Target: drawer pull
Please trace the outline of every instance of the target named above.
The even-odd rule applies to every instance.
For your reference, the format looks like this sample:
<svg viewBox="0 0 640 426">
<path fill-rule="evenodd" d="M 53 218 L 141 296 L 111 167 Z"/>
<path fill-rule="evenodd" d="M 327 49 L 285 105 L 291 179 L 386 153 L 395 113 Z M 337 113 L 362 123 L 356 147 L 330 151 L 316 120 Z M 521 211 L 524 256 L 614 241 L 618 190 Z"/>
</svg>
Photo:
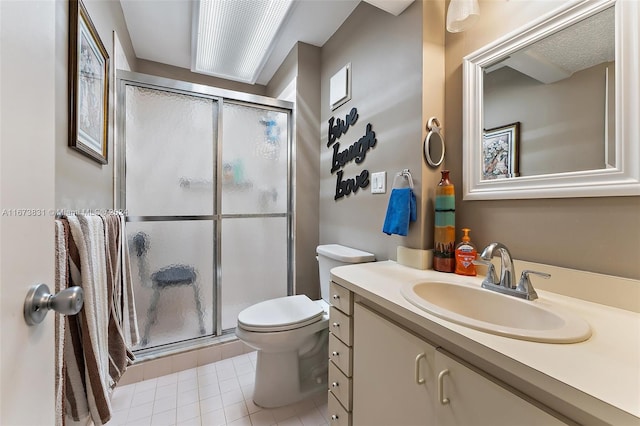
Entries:
<svg viewBox="0 0 640 426">
<path fill-rule="evenodd" d="M 340 417 L 336 414 L 335 414 L 331 416 L 331 420 L 333 421 L 337 421 L 339 418 Z"/>
<path fill-rule="evenodd" d="M 336 388 L 339 387 L 339 383 L 337 382 L 333 382 L 332 385 L 332 387 Z"/>
<path fill-rule="evenodd" d="M 425 353 L 421 353 L 415 357 L 415 380 L 418 385 L 421 385 L 425 383 L 425 379 L 421 377 L 420 370 L 420 361 L 425 358 L 426 358 L 426 354 Z"/>
<path fill-rule="evenodd" d="M 335 294 L 332 296 L 334 300 L 336 300 L 340 299 L 340 296 L 337 294 Z"/>
<path fill-rule="evenodd" d="M 335 328 L 338 328 L 340 325 L 340 323 L 335 322 L 331 325 Z"/>
<path fill-rule="evenodd" d="M 336 357 L 339 356 L 339 352 L 335 351 L 333 351 L 332 354 L 332 356 Z"/>
<path fill-rule="evenodd" d="M 450 402 L 449 398 L 445 397 L 444 396 L 444 376 L 448 375 L 450 370 L 446 369 L 440 372 L 438 376 L 438 397 L 442 405 L 446 405 Z"/>
</svg>

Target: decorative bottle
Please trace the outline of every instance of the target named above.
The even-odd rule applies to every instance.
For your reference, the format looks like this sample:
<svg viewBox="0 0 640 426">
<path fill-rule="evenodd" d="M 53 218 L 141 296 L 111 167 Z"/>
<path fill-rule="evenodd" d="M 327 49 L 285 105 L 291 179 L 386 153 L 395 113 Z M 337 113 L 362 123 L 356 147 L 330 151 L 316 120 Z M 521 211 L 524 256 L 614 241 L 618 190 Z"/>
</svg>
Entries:
<svg viewBox="0 0 640 426">
<path fill-rule="evenodd" d="M 435 207 L 434 251 L 433 264 L 434 270 L 442 272 L 455 272 L 455 266 L 455 191 L 454 186 L 449 179 L 449 170 L 441 170 L 442 176 L 436 188 Z"/>
</svg>

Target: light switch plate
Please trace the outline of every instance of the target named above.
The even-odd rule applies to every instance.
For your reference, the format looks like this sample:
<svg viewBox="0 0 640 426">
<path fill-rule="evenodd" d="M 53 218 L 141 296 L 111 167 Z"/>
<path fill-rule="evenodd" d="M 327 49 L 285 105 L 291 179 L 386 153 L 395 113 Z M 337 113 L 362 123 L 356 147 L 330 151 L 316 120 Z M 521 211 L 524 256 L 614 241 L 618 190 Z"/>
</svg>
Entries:
<svg viewBox="0 0 640 426">
<path fill-rule="evenodd" d="M 372 173 L 371 178 L 371 193 L 377 194 L 380 193 L 386 193 L 386 171 L 381 172 Z"/>
</svg>

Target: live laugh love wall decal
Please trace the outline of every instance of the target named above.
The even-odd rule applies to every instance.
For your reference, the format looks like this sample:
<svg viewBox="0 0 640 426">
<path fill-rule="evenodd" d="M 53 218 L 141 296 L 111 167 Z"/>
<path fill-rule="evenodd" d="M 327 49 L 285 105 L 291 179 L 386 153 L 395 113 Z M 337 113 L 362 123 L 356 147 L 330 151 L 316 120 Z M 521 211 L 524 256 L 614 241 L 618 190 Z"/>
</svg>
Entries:
<svg viewBox="0 0 640 426">
<path fill-rule="evenodd" d="M 350 178 L 345 178 L 342 168 L 347 164 L 355 160 L 356 165 L 362 163 L 366 157 L 368 151 L 376 146 L 377 141 L 375 133 L 370 122 L 366 126 L 365 134 L 347 148 L 341 151 L 340 143 L 337 141 L 348 131 L 350 127 L 356 123 L 359 117 L 357 109 L 355 107 L 346 115 L 344 120 L 340 118 L 331 117 L 328 122 L 329 126 L 327 147 L 332 147 L 333 151 L 331 173 L 337 172 L 336 177 L 336 187 L 334 201 L 352 193 L 357 193 L 360 188 L 366 188 L 370 184 L 369 175 L 369 171 L 365 169 L 357 176 Z"/>
</svg>

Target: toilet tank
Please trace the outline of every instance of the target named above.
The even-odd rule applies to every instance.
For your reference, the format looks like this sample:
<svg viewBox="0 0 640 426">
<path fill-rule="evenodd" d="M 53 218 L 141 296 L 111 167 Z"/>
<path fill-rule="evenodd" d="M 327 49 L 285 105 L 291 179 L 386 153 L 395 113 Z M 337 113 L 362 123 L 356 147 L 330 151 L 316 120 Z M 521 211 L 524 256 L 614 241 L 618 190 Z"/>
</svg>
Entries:
<svg viewBox="0 0 640 426">
<path fill-rule="evenodd" d="M 336 244 L 329 244 L 327 245 L 319 245 L 317 248 L 317 257 L 319 264 L 319 276 L 320 280 L 321 296 L 325 301 L 329 302 L 329 293 L 330 271 L 334 267 L 352 264 L 370 262 L 375 261 L 375 255 L 364 251 Z"/>
</svg>

